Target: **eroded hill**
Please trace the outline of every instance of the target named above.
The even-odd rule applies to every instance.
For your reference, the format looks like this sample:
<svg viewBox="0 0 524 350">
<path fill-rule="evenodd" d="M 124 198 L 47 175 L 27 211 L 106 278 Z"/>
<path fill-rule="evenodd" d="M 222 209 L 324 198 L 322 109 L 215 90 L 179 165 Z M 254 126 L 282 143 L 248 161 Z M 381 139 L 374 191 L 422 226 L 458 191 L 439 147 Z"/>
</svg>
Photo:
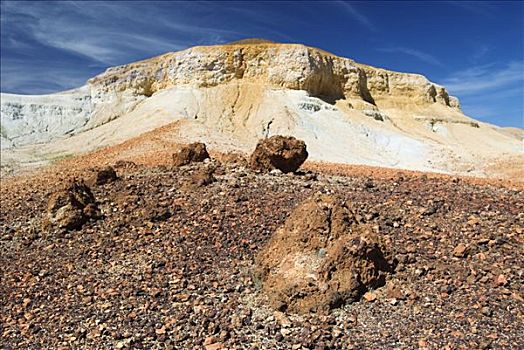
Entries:
<svg viewBox="0 0 524 350">
<path fill-rule="evenodd" d="M 318 49 L 296 44 L 281 44 L 255 40 L 218 46 L 196 47 L 113 68 L 91 79 L 81 88 L 62 93 L 42 96 L 23 96 L 2 94 L 1 105 L 2 139 L 2 169 L 18 171 L 20 167 L 45 164 L 51 160 L 117 144 L 172 123 L 180 122 L 179 133 L 169 136 L 176 142 L 203 141 L 218 151 L 234 150 L 250 152 L 259 138 L 276 134 L 293 135 L 306 141 L 312 159 L 332 162 L 479 175 L 494 175 L 494 164 L 517 164 L 517 175 L 522 172 L 522 139 L 495 126 L 473 120 L 462 113 L 457 99 L 449 95 L 445 88 L 431 82 L 421 75 L 394 72 L 365 65 Z M 504 176 L 505 172 L 497 172 L 496 176 Z"/>
</svg>

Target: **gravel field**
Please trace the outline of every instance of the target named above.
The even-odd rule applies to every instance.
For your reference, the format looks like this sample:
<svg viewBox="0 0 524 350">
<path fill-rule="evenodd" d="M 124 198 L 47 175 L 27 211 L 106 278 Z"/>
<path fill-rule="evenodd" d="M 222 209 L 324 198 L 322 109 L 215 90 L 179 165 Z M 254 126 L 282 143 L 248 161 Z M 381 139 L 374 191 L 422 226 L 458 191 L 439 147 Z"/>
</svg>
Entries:
<svg viewBox="0 0 524 350">
<path fill-rule="evenodd" d="M 0 349 L 446 349 L 524 349 L 524 197 L 522 187 L 443 176 L 434 176 L 388 170 L 354 171 L 350 168 L 336 169 L 315 165 L 298 174 L 263 174 L 251 171 L 236 163 L 221 163 L 214 161 L 180 167 L 136 165 L 122 162 L 115 167 L 119 179 L 105 184 L 90 186 L 101 216 L 90 220 L 77 230 L 42 229 L 50 196 L 72 176 L 88 178 L 94 169 L 73 168 L 37 173 L 21 178 L 3 179 L 1 187 L 0 240 Z M 360 301 L 327 312 L 296 314 L 271 309 L 260 283 L 253 276 L 255 258 L 273 234 L 303 200 L 318 192 L 337 195 L 345 199 L 361 220 L 382 237 L 398 263 L 382 288 L 369 290 Z M 209 168 L 215 169 L 208 182 L 200 180 Z"/>
</svg>

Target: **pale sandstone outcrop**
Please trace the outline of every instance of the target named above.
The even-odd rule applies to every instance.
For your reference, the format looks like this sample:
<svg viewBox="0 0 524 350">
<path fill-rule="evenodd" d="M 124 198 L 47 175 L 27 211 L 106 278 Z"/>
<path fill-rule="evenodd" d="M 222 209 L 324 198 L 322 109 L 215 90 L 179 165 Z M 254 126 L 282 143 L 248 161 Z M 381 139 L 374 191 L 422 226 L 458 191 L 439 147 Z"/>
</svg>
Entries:
<svg viewBox="0 0 524 350">
<path fill-rule="evenodd" d="M 194 47 L 180 52 L 170 53 L 147 60 L 112 68 L 88 81 L 94 92 L 94 103 L 105 103 L 112 94 L 127 92 L 136 96 L 150 96 L 157 91 L 177 85 L 190 85 L 198 87 L 211 87 L 238 79 L 257 82 L 276 87 L 307 91 L 310 95 L 334 100 L 342 98 L 356 97 L 372 103 L 385 97 L 411 98 L 411 103 L 438 103 L 458 109 L 456 99 L 451 100 L 445 88 L 432 83 L 421 75 L 395 72 L 360 64 L 350 59 L 339 57 L 318 49 L 296 44 L 285 44 L 263 43 L 262 44 L 241 46 L 237 45 L 230 45 L 203 47 Z"/>
</svg>

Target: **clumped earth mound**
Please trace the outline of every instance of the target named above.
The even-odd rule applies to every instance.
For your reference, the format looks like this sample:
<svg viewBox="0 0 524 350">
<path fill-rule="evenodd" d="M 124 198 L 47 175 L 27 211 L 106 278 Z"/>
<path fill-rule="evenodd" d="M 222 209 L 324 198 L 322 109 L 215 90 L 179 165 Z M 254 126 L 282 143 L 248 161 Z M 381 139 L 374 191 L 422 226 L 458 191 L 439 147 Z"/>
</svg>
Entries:
<svg viewBox="0 0 524 350">
<path fill-rule="evenodd" d="M 290 216 L 285 223 L 274 235 L 256 259 L 257 266 L 255 275 L 263 284 L 263 290 L 268 296 L 272 306 L 282 311 L 305 313 L 313 311 L 324 312 L 350 302 L 358 301 L 367 290 L 385 285 L 387 274 L 393 273 L 395 262 L 382 245 L 378 236 L 374 234 L 369 226 L 358 222 L 355 215 L 341 199 L 333 196 L 317 194 L 303 202 Z"/>
<path fill-rule="evenodd" d="M 193 162 L 201 162 L 206 159 L 210 158 L 206 148 L 206 144 L 197 142 L 195 143 L 189 144 L 183 147 L 177 152 L 173 154 L 173 166 L 180 166 L 187 165 Z"/>
<path fill-rule="evenodd" d="M 43 228 L 48 229 L 55 228 L 69 230 L 79 229 L 86 222 L 90 219 L 94 219 L 100 216 L 99 210 L 96 204 L 95 198 L 89 187 L 83 181 L 73 180 L 62 189 L 52 194 L 48 200 L 47 213 L 43 223 Z"/>
<path fill-rule="evenodd" d="M 264 171 L 270 171 L 276 169 L 278 169 L 285 173 L 294 172 L 301 166 L 308 157 L 308 153 L 304 141 L 288 136 L 289 137 L 277 135 L 266 139 L 260 140 L 250 158 L 250 167 L 255 170 Z"/>
<path fill-rule="evenodd" d="M 87 181 L 88 185 L 93 186 L 99 185 L 103 185 L 114 181 L 118 179 L 117 174 L 113 167 L 109 166 L 107 166 L 100 169 L 97 169 L 94 173 Z"/>
</svg>

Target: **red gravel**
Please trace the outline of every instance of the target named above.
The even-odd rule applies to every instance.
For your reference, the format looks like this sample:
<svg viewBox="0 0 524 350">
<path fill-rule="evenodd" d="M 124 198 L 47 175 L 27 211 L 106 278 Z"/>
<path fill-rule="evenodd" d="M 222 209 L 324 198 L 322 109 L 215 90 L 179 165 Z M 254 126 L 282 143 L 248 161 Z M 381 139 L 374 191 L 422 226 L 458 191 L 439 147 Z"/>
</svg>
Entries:
<svg viewBox="0 0 524 350">
<path fill-rule="evenodd" d="M 179 167 L 145 165 L 117 167 L 117 181 L 91 188 L 104 218 L 87 222 L 80 230 L 43 232 L 41 227 L 50 194 L 72 175 L 89 176 L 85 164 L 92 166 L 117 162 L 109 156 L 97 162 L 89 155 L 25 177 L 3 179 L 1 186 L 0 239 L 0 347 L 6 349 L 37 348 L 54 349 L 62 348 L 109 349 L 115 348 L 234 349 L 358 349 L 362 348 L 435 349 L 523 349 L 524 319 L 524 198 L 521 186 L 443 176 L 370 168 L 332 167 L 311 163 L 307 167 L 316 171 L 295 175 L 261 175 L 234 165 L 218 166 L 214 175 L 215 181 L 197 186 L 184 186 L 205 163 Z M 313 313 L 302 315 L 279 313 L 269 308 L 266 297 L 252 276 L 254 257 L 299 203 L 316 192 L 337 194 L 351 203 L 363 221 L 375 228 L 399 262 L 387 285 L 371 292 L 360 301 L 322 315 Z"/>
</svg>

